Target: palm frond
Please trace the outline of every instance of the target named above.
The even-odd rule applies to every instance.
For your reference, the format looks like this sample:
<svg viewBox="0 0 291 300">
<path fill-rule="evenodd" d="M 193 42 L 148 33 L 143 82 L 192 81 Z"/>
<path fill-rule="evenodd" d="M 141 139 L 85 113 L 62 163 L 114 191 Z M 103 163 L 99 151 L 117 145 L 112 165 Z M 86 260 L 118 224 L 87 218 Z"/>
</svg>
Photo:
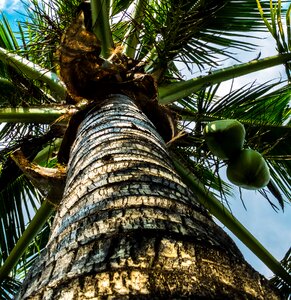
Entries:
<svg viewBox="0 0 291 300">
<path fill-rule="evenodd" d="M 274 3 L 270 2 L 270 10 L 269 19 L 266 14 L 261 4 L 260 0 L 257 0 L 258 7 L 261 17 L 269 31 L 275 40 L 277 47 L 277 51 L 280 53 L 286 53 L 291 51 L 290 34 L 290 21 L 291 5 L 290 3 L 286 13 L 286 31 L 283 26 L 282 15 L 285 11 L 282 11 L 282 2 L 285 1 L 278 0 L 278 3 Z M 286 74 L 290 82 L 291 78 L 290 63 L 286 63 L 285 66 Z M 285 31 L 287 34 L 285 36 Z"/>
<path fill-rule="evenodd" d="M 42 252 L 46 245 L 48 241 L 50 233 L 51 224 L 54 216 L 51 216 L 46 222 L 42 229 L 39 232 L 27 248 L 25 252 L 22 256 L 18 263 L 12 271 L 15 276 L 18 280 L 23 280 L 32 265 L 41 252 Z"/>
<path fill-rule="evenodd" d="M 41 135 L 45 134 L 47 130 L 47 125 L 30 123 L 32 124 L 15 123 L 13 124 L 7 123 L 2 126 L 0 133 L 0 138 L 1 142 L 0 145 L 0 149 L 4 147 L 6 148 L 1 153 L 1 158 L 17 148 L 21 146 L 20 145 L 25 143 L 25 141 L 29 142 L 29 139 Z"/>
<path fill-rule="evenodd" d="M 1 180 L 0 189 L 0 244 L 1 264 L 8 258 L 16 243 L 22 235 L 25 230 L 27 223 L 29 223 L 40 205 L 42 196 L 22 173 L 11 159 L 10 154 L 12 151 L 20 147 L 24 150 L 26 156 L 31 160 L 35 157 L 40 150 L 53 140 L 57 136 L 56 132 L 48 131 L 48 126 L 35 123 L 13 123 L 2 124 L 0 134 L 1 146 L 0 155 L 1 161 L 0 176 Z M 31 60 L 42 57 L 39 53 L 33 51 L 29 52 L 24 51 L 34 49 L 32 44 L 27 43 L 27 37 L 33 35 L 33 31 L 26 31 L 21 25 L 19 26 L 22 45 L 22 50 L 17 43 L 18 40 L 9 25 L 4 15 L 0 24 L 0 42 L 2 47 L 1 51 L 2 59 L 0 63 L 0 85 L 4 88 L 6 93 L 1 99 L 1 105 L 12 107 L 36 105 L 51 103 L 55 100 L 46 94 L 48 87 L 36 79 L 47 77 L 48 71 L 41 71 L 34 79 L 31 74 L 39 69 L 35 68 L 35 65 L 30 69 L 28 61 L 23 62 L 23 56 Z M 34 242 L 34 245 L 23 257 L 21 265 L 24 271 L 27 262 L 32 261 L 34 254 L 45 245 Z M 14 274 L 19 272 L 18 267 L 15 268 Z M 38 21 L 50 21 L 45 18 L 42 20 L 38 19 Z M 40 48 L 44 45 L 37 44 Z"/>
<path fill-rule="evenodd" d="M 14 247 L 11 251 L 9 255 L 0 269 L 0 281 L 4 278 L 8 277 L 9 274 L 13 268 L 16 268 L 15 272 L 16 272 L 19 278 L 23 272 L 22 270 L 26 271 L 27 268 L 35 258 L 36 254 L 39 254 L 39 247 L 44 247 L 45 245 L 39 243 L 44 240 L 47 241 L 48 236 L 44 232 L 40 233 L 43 227 L 47 222 L 47 221 L 54 211 L 56 207 L 49 201 L 45 200 L 37 211 L 34 217 L 29 224 L 18 240 Z M 23 262 L 20 269 L 18 262 L 21 258 Z M 40 239 L 34 239 L 37 235 L 41 237 Z M 33 240 L 33 246 L 30 245 Z"/>
<path fill-rule="evenodd" d="M 291 91 L 288 85 L 281 87 L 282 83 L 280 82 L 268 82 L 264 84 L 258 85 L 254 83 L 243 86 L 241 89 L 231 92 L 217 101 L 211 104 L 208 112 L 213 115 L 225 114 L 229 116 L 229 118 L 238 118 L 242 120 L 251 120 L 262 123 L 266 122 L 269 124 L 277 124 L 284 125 L 288 118 L 288 106 L 290 99 Z M 270 92 L 273 88 L 276 91 Z"/>
<path fill-rule="evenodd" d="M 0 194 L 0 202 L 1 212 L 0 217 L 1 221 L 0 230 L 0 234 L 1 238 L 0 243 L 1 255 L 3 260 L 6 260 L 17 241 L 25 230 L 26 224 L 31 218 L 33 213 L 33 208 L 36 209 L 39 205 L 40 195 L 26 178 L 22 176 L 13 181 L 9 186 L 4 189 L 1 189 Z"/>
<path fill-rule="evenodd" d="M 5 15 L 2 12 L 1 18 L 2 20 L 0 24 L 0 47 L 10 50 L 14 50 L 18 48 L 19 46 L 17 39 L 14 34 L 8 21 Z"/>
<path fill-rule="evenodd" d="M 27 56 L 28 59 L 33 62 L 39 64 L 43 67 L 52 70 L 56 67 L 55 58 L 55 53 L 60 42 L 61 37 L 66 27 L 72 20 L 76 13 L 77 8 L 83 0 L 57 1 L 56 0 L 44 1 L 30 0 L 24 4 L 27 21 L 23 22 L 20 22 L 23 35 L 23 40 L 25 40 L 25 46 L 23 43 L 22 54 Z"/>
<path fill-rule="evenodd" d="M 124 48 L 124 53 L 128 56 L 132 58 L 134 58 L 139 42 L 139 36 L 142 29 L 143 28 L 137 24 L 140 24 L 143 18 L 143 16 L 146 10 L 148 0 L 140 0 L 136 2 L 134 11 L 132 15 L 132 19 L 129 27 L 127 31 L 124 36 L 124 42 L 123 40 Z"/>
<path fill-rule="evenodd" d="M 100 41 L 102 46 L 101 49 L 101 53 L 104 58 L 108 58 L 110 55 L 114 46 L 111 30 L 110 26 L 109 15 L 109 1 L 99 0 L 91 0 L 92 22 L 92 30 Z"/>
<path fill-rule="evenodd" d="M 11 274 L 9 277 L 1 275 L 0 294 L 0 299 L 14 299 L 20 289 L 22 280 L 24 279 L 27 273 L 45 247 L 47 243 L 49 237 L 51 222 L 53 217 L 47 221 L 43 228 L 29 245 L 16 266 L 12 269 Z M 0 252 L 0 261 L 4 261 L 3 260 Z"/>
<path fill-rule="evenodd" d="M 270 281 L 275 287 L 279 289 L 284 299 L 290 299 L 291 291 L 291 289 L 290 282 L 284 282 L 280 277 L 276 276 L 274 276 Z M 282 266 L 286 269 L 287 272 L 291 273 L 291 246 L 289 249 L 284 256 L 284 257 L 281 261 Z"/>
<path fill-rule="evenodd" d="M 0 271 L 0 281 L 6 278 L 11 271 L 17 279 L 23 279 L 26 273 L 47 242 L 49 234 L 49 224 L 47 220 L 55 209 L 55 205 L 48 200 L 43 201 L 40 206 L 42 196 L 21 173 L 18 169 L 12 170 L 13 163 L 10 159 L 10 169 L 7 164 L 3 171 L 7 170 L 10 175 L 9 182 L 7 182 L 7 172 L 2 172 L 2 176 L 6 174 L 6 181 L 0 192 L 0 198 L 4 194 L 5 199 L 10 199 L 10 210 L 6 211 L 2 209 L 3 215 L 1 215 L 1 223 L 7 224 L 5 232 L 0 230 L 1 241 L 7 242 L 10 239 L 5 235 L 15 236 L 9 247 L 4 248 L 6 245 L 1 244 L 0 249 L 2 264 Z M 40 153 L 38 149 L 30 149 L 30 156 L 26 156 L 31 160 L 35 155 L 31 152 L 39 153 L 35 159 L 45 165 L 54 167 L 57 161 L 52 157 L 54 154 L 53 149 L 61 143 L 53 143 L 44 148 Z M 38 138 L 38 142 L 35 140 L 34 146 L 43 146 L 43 143 L 39 144 L 39 139 L 44 142 L 52 137 L 45 136 Z M 19 189 L 15 189 L 15 182 L 20 182 Z M 28 148 L 22 147 L 23 152 L 27 152 Z M 6 223 L 7 216 L 13 215 Z M 25 191 L 23 195 L 21 188 Z M 34 189 L 36 193 L 31 193 Z M 16 197 L 18 201 L 14 201 Z M 26 223 L 30 224 L 26 227 Z"/>
<path fill-rule="evenodd" d="M 123 12 L 128 9 L 130 5 L 135 1 L 133 0 L 115 0 L 117 1 L 112 1 L 112 6 L 110 8 L 111 14 L 110 14 L 112 17 L 122 12 Z"/>
<path fill-rule="evenodd" d="M 23 82 L 23 79 L 31 83 L 33 79 L 48 86 L 49 90 L 59 99 L 63 100 L 65 96 L 65 89 L 62 83 L 53 72 L 51 72 L 31 62 L 16 54 L 9 52 L 5 49 L 0 48 L 0 59 L 11 71 L 9 75 L 13 78 L 13 76 L 21 80 L 19 84 Z M 33 84 L 30 86 L 34 87 L 33 91 L 37 90 L 38 94 L 44 94 L 43 91 L 36 87 L 37 86 Z"/>
<path fill-rule="evenodd" d="M 3 270 L 6 274 L 8 270 L 2 269 L 7 262 L 6 259 L 5 264 L 0 267 L 1 272 L 0 277 L 0 283 L 1 281 L 0 290 L 0 299 L 14 299 L 19 290 L 21 286 L 21 282 L 27 274 L 27 273 L 45 247 L 47 243 L 49 237 L 51 222 L 53 218 L 52 216 L 49 220 L 47 220 L 44 226 L 26 249 L 18 262 L 15 260 L 15 266 L 7 267 L 10 271 L 11 277 L 4 275 Z M 0 251 L 0 261 L 3 261 L 3 259 Z M 16 250 L 19 252 L 19 249 Z"/>
<path fill-rule="evenodd" d="M 152 0 L 147 3 L 143 20 L 138 21 L 133 19 L 128 19 L 128 13 L 124 14 L 124 18 L 132 22 L 135 26 L 140 28 L 139 33 L 140 46 L 138 54 L 136 58 L 143 59 L 146 57 L 152 57 L 154 52 L 158 55 L 152 71 L 161 68 L 165 68 L 166 64 L 174 59 L 182 61 L 189 65 L 195 64 L 201 68 L 205 65 L 212 66 L 216 66 L 219 57 L 234 57 L 230 49 L 238 49 L 249 50 L 254 49 L 254 43 L 246 41 L 246 33 L 252 31 L 266 31 L 264 23 L 260 16 L 255 2 L 234 0 L 224 1 L 162 1 Z M 267 1 L 262 2 L 268 16 L 270 9 L 266 8 Z M 130 34 L 134 35 L 137 31 L 133 30 Z"/>
<path fill-rule="evenodd" d="M 191 173 L 195 175 L 207 189 L 211 190 L 212 193 L 220 198 L 222 202 L 227 202 L 227 196 L 232 195 L 232 190 L 230 185 L 221 179 L 219 172 L 219 161 L 215 160 L 206 159 L 197 153 L 200 149 L 199 148 L 199 142 L 201 147 L 202 143 L 201 139 L 198 143 L 196 138 L 196 146 L 188 147 L 177 147 L 172 150 L 175 154 L 191 172 Z"/>
<path fill-rule="evenodd" d="M 53 91 L 56 87 L 56 95 L 58 95 L 62 98 L 64 95 L 64 91 L 62 92 L 63 87 L 57 83 L 57 79 L 56 75 L 33 64 L 21 56 L 17 55 L 17 53 L 23 53 L 20 48 L 16 34 L 11 29 L 5 15 L 2 15 L 2 20 L 0 20 L 0 77 L 1 85 L 4 85 L 9 88 L 10 93 L 5 93 L 5 103 L 6 103 L 13 107 L 20 105 L 39 104 L 41 100 L 45 103 L 53 102 L 55 100 L 46 91 L 48 90 L 46 86 L 52 87 Z M 23 41 L 25 40 L 23 36 L 23 28 L 19 25 L 20 33 Z M 10 89 L 13 84 L 14 86 L 14 92 Z"/>
<path fill-rule="evenodd" d="M 42 196 L 35 188 L 28 179 L 22 175 L 22 173 L 11 158 L 10 155 L 15 149 L 21 148 L 26 157 L 31 161 L 32 161 L 39 152 L 53 141 L 58 135 L 58 130 L 52 129 L 46 132 L 42 132 L 36 126 L 34 134 L 37 136 L 32 136 L 32 132 L 27 131 L 27 128 L 19 126 L 19 136 L 15 135 L 13 137 L 9 135 L 4 136 L 6 139 L 6 146 L 0 152 L 1 165 L 0 176 L 0 231 L 0 250 L 2 254 L 2 257 L 5 261 L 16 242 L 25 230 L 26 223 L 30 221 L 36 209 L 40 206 Z"/>
<path fill-rule="evenodd" d="M 181 98 L 184 98 L 208 86 L 223 82 L 232 79 L 258 71 L 263 70 L 275 66 L 283 64 L 291 60 L 291 53 L 284 53 L 286 54 L 281 54 L 254 61 L 249 61 L 249 62 L 225 68 L 211 72 L 209 74 L 186 80 L 178 81 L 176 79 L 169 82 L 159 87 L 159 101 L 164 104 L 168 104 L 177 100 Z"/>
<path fill-rule="evenodd" d="M 10 278 L 6 278 L 1 282 L 0 289 L 0 298 L 4 300 L 10 300 L 15 299 L 15 297 L 21 286 L 21 282 L 18 281 L 13 278 L 9 277 Z"/>
</svg>

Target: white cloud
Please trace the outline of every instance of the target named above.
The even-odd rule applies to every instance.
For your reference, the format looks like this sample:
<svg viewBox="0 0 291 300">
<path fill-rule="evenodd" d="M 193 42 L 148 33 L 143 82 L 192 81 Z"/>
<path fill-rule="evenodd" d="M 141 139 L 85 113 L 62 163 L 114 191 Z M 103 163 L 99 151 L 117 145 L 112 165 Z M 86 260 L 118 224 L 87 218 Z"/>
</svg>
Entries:
<svg viewBox="0 0 291 300">
<path fill-rule="evenodd" d="M 14 11 L 12 10 L 17 10 L 21 4 L 21 1 L 19 0 L 0 0 L 0 10 L 4 11 L 4 10 L 9 13 L 10 12 Z"/>
</svg>

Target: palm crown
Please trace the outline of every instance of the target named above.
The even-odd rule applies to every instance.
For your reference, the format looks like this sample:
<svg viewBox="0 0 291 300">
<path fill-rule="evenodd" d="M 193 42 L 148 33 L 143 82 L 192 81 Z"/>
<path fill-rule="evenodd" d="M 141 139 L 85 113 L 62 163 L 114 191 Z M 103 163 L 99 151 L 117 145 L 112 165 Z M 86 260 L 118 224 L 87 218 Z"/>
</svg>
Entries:
<svg viewBox="0 0 291 300">
<path fill-rule="evenodd" d="M 51 214 L 55 206 L 47 203 L 38 215 L 42 219 L 24 238 L 25 224 L 33 224 L 33 216 L 43 202 L 45 191 L 35 187 L 23 174 L 11 157 L 11 153 L 20 147 L 27 159 L 46 167 L 54 167 L 59 163 L 57 157 L 66 124 L 71 115 L 84 104 L 73 100 L 58 77 L 59 72 L 56 54 L 64 31 L 82 10 L 84 14 L 87 28 L 91 28 L 100 43 L 102 62 L 116 63 L 109 60 L 115 48 L 136 66 L 142 68 L 144 73 L 152 75 L 157 85 L 159 103 L 166 105 L 172 113 L 179 116 L 178 133 L 168 143 L 176 168 L 182 177 L 194 191 L 200 195 L 200 199 L 210 211 L 232 230 L 250 247 L 281 277 L 289 278 L 276 262 L 256 243 L 245 229 L 229 214 L 215 196 L 225 199 L 225 195 L 230 194 L 233 186 L 221 179 L 218 172 L 226 163 L 217 159 L 208 149 L 203 136 L 203 127 L 210 121 L 228 118 L 237 119 L 245 126 L 247 134 L 245 147 L 250 147 L 262 153 L 270 167 L 271 180 L 268 186 L 260 191 L 276 210 L 279 206 L 284 208 L 285 199 L 290 199 L 288 176 L 290 172 L 290 144 L 287 139 L 290 134 L 290 88 L 285 81 L 264 83 L 260 86 L 251 83 L 220 98 L 217 93 L 220 83 L 239 76 L 280 64 L 285 66 L 288 80 L 290 80 L 291 41 L 290 22 L 290 7 L 285 11 L 281 10 L 281 0 L 270 6 L 268 1 L 195 1 L 171 0 L 107 1 L 97 0 L 86 3 L 81 1 L 52 1 L 42 2 L 31 0 L 26 9 L 28 21 L 19 24 L 18 37 L 13 32 L 4 15 L 0 28 L 0 85 L 2 90 L 0 118 L 3 123 L 0 134 L 1 142 L 1 179 L 0 202 L 1 208 L 0 243 L 2 264 L 10 259 L 10 263 L 5 272 L 12 271 L 11 278 L 21 279 L 39 251 L 43 249 L 48 238 Z M 250 62 L 238 63 L 224 69 L 224 60 L 234 58 L 236 51 L 251 51 L 256 49 L 256 40 L 248 39 L 249 33 L 270 31 L 277 44 L 278 55 Z M 7 299 L 18 287 L 17 281 L 2 278 L 3 282 L 1 291 Z M 190 71 L 196 70 L 198 76 L 185 80 L 179 68 L 181 64 Z M 20 238 L 23 246 L 18 246 L 17 254 L 11 258 L 11 253 Z M 281 18 L 286 14 L 287 32 L 283 27 Z M 170 126 L 159 121 L 155 127 Z M 277 202 L 269 198 L 272 193 Z M 288 252 L 285 259 L 288 265 Z"/>
</svg>

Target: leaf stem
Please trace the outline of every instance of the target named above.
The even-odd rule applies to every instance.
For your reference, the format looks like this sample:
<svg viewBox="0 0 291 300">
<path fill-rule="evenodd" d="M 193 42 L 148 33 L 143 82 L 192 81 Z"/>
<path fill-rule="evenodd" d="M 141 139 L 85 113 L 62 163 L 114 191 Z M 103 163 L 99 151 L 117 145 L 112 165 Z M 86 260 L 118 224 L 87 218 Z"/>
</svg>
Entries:
<svg viewBox="0 0 291 300">
<path fill-rule="evenodd" d="M 47 200 L 45 200 L 26 229 L 23 233 L 9 255 L 0 269 L 0 282 L 6 277 L 10 275 L 9 274 L 13 268 L 18 262 L 21 257 L 33 239 L 42 228 L 49 217 L 55 209 L 55 207 L 52 203 Z"/>
<path fill-rule="evenodd" d="M 188 80 L 174 83 L 164 86 L 159 87 L 159 102 L 163 104 L 167 104 L 179 99 L 180 98 L 186 97 L 197 91 L 203 87 L 209 86 L 218 83 L 231 79 L 254 72 L 258 71 L 278 65 L 283 64 L 291 60 L 291 53 L 287 53 L 283 54 L 279 54 L 275 56 L 269 57 L 263 59 L 250 61 L 250 62 L 215 71 L 208 75 L 201 77 L 195 78 Z"/>
<path fill-rule="evenodd" d="M 20 107 L 16 108 L 0 108 L 0 122 L 19 123 L 36 123 L 49 124 L 54 121 L 59 117 L 68 112 L 67 108 L 60 107 L 62 108 L 52 107 L 39 108 L 27 107 Z"/>
<path fill-rule="evenodd" d="M 101 54 L 104 58 L 108 58 L 111 54 L 112 49 L 114 48 L 114 44 L 110 27 L 109 18 L 109 7 L 110 1 L 106 0 L 91 0 L 92 21 L 93 23 L 93 31 L 94 33 L 100 41 L 102 46 L 101 49 Z"/>
<path fill-rule="evenodd" d="M 59 99 L 63 100 L 65 97 L 66 89 L 62 82 L 58 78 L 56 74 L 48 70 L 43 68 L 36 64 L 16 54 L 10 52 L 0 47 L 0 60 L 6 63 L 17 70 L 21 71 L 24 74 L 29 78 L 34 80 L 38 80 L 43 82 L 47 84 L 50 88 L 50 89 Z"/>
<path fill-rule="evenodd" d="M 131 23 L 128 30 L 126 34 L 126 38 L 123 44 L 124 46 L 124 52 L 128 57 L 135 58 L 135 53 L 139 42 L 139 38 L 140 32 L 142 28 L 142 22 L 141 22 L 146 6 L 147 6 L 148 0 L 138 0 L 135 6 L 135 8 L 131 22 Z"/>
</svg>

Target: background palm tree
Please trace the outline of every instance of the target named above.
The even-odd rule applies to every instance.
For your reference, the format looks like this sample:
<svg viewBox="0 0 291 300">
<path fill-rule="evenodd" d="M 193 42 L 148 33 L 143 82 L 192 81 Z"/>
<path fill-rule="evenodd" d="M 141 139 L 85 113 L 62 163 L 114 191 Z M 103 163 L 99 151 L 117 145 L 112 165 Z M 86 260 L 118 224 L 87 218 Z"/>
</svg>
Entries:
<svg viewBox="0 0 291 300">
<path fill-rule="evenodd" d="M 135 60 L 145 62 L 144 71 L 154 75 L 159 87 L 159 102 L 170 105 L 180 115 L 179 130 L 187 132 L 182 137 L 170 141 L 168 145 L 177 168 L 186 182 L 203 201 L 207 198 L 206 205 L 211 212 L 231 227 L 226 215 L 221 213 L 221 206 L 204 191 L 209 189 L 223 200 L 232 187 L 220 178 L 218 170 L 226 164 L 217 160 L 207 149 L 201 132 L 206 122 L 227 117 L 239 119 L 247 128 L 247 145 L 263 153 L 271 170 L 272 180 L 268 188 L 261 191 L 274 207 L 279 206 L 284 207 L 284 199 L 291 199 L 288 184 L 290 146 L 288 142 L 290 118 L 288 107 L 290 96 L 290 89 L 286 83 L 267 83 L 259 87 L 251 85 L 222 97 L 216 95 L 219 83 L 237 76 L 279 64 L 284 64 L 289 77 L 290 45 L 290 31 L 284 32 L 281 26 L 280 2 L 270 10 L 267 1 L 262 2 L 258 9 L 255 4 L 246 1 L 242 4 L 237 1 L 198 1 L 194 3 L 182 1 L 137 1 L 136 6 L 132 5 L 134 1 L 110 1 L 110 7 L 103 1 L 92 1 L 94 30 L 102 44 L 102 56 L 107 57 L 114 43 L 123 45 L 125 54 Z M 28 66 L 20 57 L 24 58 L 56 73 L 55 53 L 64 29 L 69 25 L 80 9 L 80 1 L 50 2 L 46 4 L 32 1 L 34 9 L 27 10 L 30 20 L 19 26 L 19 40 L 15 39 L 5 18 L 1 27 L 1 87 L 5 92 L 1 99 L 2 107 L 19 109 L 6 112 L 6 123 L 0 132 L 4 147 L 1 151 L 1 240 L 1 259 L 7 262 L 17 241 L 23 234 L 27 225 L 42 202 L 42 210 L 37 214 L 44 222 L 55 206 L 42 197 L 47 191 L 40 185 L 35 188 L 11 158 L 10 154 L 20 147 L 27 158 L 50 168 L 58 163 L 54 152 L 58 150 L 65 126 L 60 122 L 53 122 L 60 116 L 69 114 L 67 103 L 72 103 L 71 97 L 64 98 L 65 89 L 54 74 Z M 256 46 L 241 39 L 251 31 L 263 31 L 267 28 L 271 31 L 277 42 L 280 55 L 275 57 L 244 64 L 239 64 L 229 69 L 222 69 L 223 58 L 232 58 L 236 49 L 249 51 Z M 22 278 L 39 251 L 43 249 L 48 238 L 50 218 L 43 228 L 23 254 L 21 249 L 11 260 L 10 267 L 15 265 L 10 278 Z M 177 67 L 178 61 L 183 62 L 190 70 L 197 66 L 204 76 L 184 81 Z M 18 283 L 5 278 L 2 285 L 3 296 L 8 298 L 18 287 Z M 31 237 L 35 235 L 40 224 L 33 220 L 30 224 L 39 224 L 27 234 Z M 272 203 L 268 196 L 269 191 L 275 196 L 279 203 Z M 241 229 L 233 229 L 247 243 Z M 12 50 L 21 56 L 12 56 L 3 49 Z M 290 7 L 286 20 L 290 27 Z M 20 254 L 22 259 L 17 263 L 16 259 Z M 267 22 L 269 16 L 273 22 Z M 83 3 L 86 12 L 88 7 Z"/>
</svg>

